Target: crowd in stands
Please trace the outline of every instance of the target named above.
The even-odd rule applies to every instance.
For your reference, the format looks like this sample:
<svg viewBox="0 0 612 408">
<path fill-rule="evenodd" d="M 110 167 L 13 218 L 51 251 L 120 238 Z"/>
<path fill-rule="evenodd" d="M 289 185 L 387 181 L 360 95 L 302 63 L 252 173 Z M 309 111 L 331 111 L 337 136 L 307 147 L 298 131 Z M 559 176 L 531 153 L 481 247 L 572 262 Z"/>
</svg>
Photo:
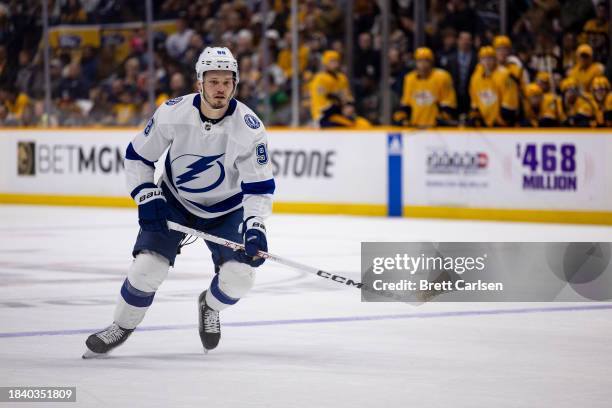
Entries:
<svg viewBox="0 0 612 408">
<path fill-rule="evenodd" d="M 595 127 L 612 125 L 612 96 L 609 79 L 612 71 L 607 0 L 508 0 L 508 36 L 499 35 L 499 0 L 428 0 L 424 47 L 414 49 L 413 0 L 391 0 L 389 53 L 382 56 L 381 11 L 375 0 L 353 0 L 353 58 L 347 57 L 345 0 L 304 0 L 298 2 L 300 124 L 321 127 L 367 127 L 384 123 L 381 113 L 381 61 L 384 57 L 390 66 L 392 125 L 423 127 L 440 126 L 576 126 Z M 268 14 L 259 0 L 153 0 L 155 21 L 171 21 L 171 30 L 155 30 L 152 62 L 147 55 L 147 35 L 144 27 L 145 1 L 136 0 L 49 0 L 49 20 L 52 30 L 63 25 L 89 25 L 100 32 L 101 41 L 60 41 L 51 47 L 49 65 L 52 108 L 46 113 L 41 0 L 0 0 L 0 126 L 140 126 L 148 120 L 154 108 L 148 101 L 148 86 L 153 82 L 156 104 L 195 90 L 194 63 L 206 45 L 228 46 L 239 62 L 240 82 L 236 97 L 256 111 L 268 125 L 288 125 L 291 120 L 292 77 L 290 0 L 268 0 Z M 148 65 L 153 64 L 155 78 L 149 78 Z"/>
</svg>

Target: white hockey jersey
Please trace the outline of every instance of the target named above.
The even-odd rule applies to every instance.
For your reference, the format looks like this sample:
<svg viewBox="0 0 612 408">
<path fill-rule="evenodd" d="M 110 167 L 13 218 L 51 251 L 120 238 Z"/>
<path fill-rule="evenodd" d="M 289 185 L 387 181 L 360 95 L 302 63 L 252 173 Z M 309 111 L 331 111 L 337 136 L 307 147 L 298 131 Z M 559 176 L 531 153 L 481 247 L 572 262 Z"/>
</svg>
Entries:
<svg viewBox="0 0 612 408">
<path fill-rule="evenodd" d="M 158 183 L 166 195 L 171 194 L 182 206 L 194 215 L 204 218 L 212 218 L 221 216 L 244 206 L 244 219 L 252 216 L 264 218 L 271 214 L 272 197 L 275 187 L 268 151 L 265 127 L 256 115 L 244 104 L 234 99 L 230 101 L 228 111 L 221 119 L 211 120 L 204 117 L 200 110 L 200 93 L 196 93 L 168 100 L 159 107 L 142 132 L 135 137 L 127 148 L 125 164 L 128 189 L 134 198 L 142 188 L 153 187 L 154 177 L 154 164 L 169 146 L 164 165 L 163 175 Z"/>
</svg>

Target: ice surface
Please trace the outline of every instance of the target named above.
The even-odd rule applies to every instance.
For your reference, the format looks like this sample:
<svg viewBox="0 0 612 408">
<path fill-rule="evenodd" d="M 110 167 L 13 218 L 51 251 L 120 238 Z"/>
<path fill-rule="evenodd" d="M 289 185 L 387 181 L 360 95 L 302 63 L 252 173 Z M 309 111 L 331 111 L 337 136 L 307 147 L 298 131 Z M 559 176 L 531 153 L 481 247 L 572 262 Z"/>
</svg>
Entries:
<svg viewBox="0 0 612 408">
<path fill-rule="evenodd" d="M 207 286 L 214 272 L 209 254 L 201 241 L 186 247 L 160 290 L 140 329 L 106 360 L 81 360 L 86 335 L 111 323 L 113 306 L 131 259 L 131 248 L 137 232 L 134 210 L 54 207 L 0 206 L 0 386 L 77 386 L 77 403 L 56 404 L 52 406 L 237 407 L 612 407 L 612 303 L 598 303 L 599 309 L 584 308 L 594 304 L 473 304 L 434 303 L 418 306 L 390 303 L 361 303 L 359 291 L 269 263 L 259 269 L 255 289 L 234 307 L 222 313 L 224 325 L 220 347 L 204 356 L 196 328 L 196 296 Z M 612 228 L 598 227 L 346 217 L 274 215 L 268 222 L 270 249 L 279 255 L 358 279 L 360 241 L 434 240 L 439 241 L 612 241 Z"/>
</svg>

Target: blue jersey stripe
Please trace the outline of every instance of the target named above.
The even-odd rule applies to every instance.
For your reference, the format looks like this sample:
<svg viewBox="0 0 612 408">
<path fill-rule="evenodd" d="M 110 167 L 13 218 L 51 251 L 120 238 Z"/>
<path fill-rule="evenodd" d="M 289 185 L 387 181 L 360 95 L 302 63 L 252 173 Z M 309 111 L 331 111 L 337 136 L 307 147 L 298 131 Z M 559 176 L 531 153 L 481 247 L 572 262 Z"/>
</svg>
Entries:
<svg viewBox="0 0 612 408">
<path fill-rule="evenodd" d="M 210 213 L 224 212 L 233 209 L 242 203 L 243 197 L 242 191 L 232 196 L 213 205 L 207 206 L 188 200 L 187 201 L 203 211 Z M 165 182 L 162 182 L 161 187 L 168 204 L 187 212 L 188 214 L 189 212 L 174 196 Z"/>
<path fill-rule="evenodd" d="M 154 162 L 148 160 L 141 156 L 135 151 L 132 143 L 130 143 L 127 148 L 125 156 L 125 159 L 130 160 L 136 160 L 140 161 L 149 166 L 155 169 Z"/>
<path fill-rule="evenodd" d="M 241 183 L 241 189 L 244 194 L 273 194 L 275 190 L 275 183 L 274 179 L 270 179 L 264 181 L 249 183 Z"/>
<path fill-rule="evenodd" d="M 213 213 L 224 212 L 234 208 L 242 203 L 243 197 L 243 193 L 241 192 L 230 197 L 215 204 L 208 206 L 203 205 L 190 200 L 186 200 L 198 208 L 206 212 Z"/>
<path fill-rule="evenodd" d="M 174 179 L 171 165 L 170 156 L 170 152 L 166 155 L 165 164 L 165 171 L 167 176 L 171 183 L 171 186 L 175 189 L 173 190 L 177 191 L 176 187 L 174 184 Z"/>
</svg>

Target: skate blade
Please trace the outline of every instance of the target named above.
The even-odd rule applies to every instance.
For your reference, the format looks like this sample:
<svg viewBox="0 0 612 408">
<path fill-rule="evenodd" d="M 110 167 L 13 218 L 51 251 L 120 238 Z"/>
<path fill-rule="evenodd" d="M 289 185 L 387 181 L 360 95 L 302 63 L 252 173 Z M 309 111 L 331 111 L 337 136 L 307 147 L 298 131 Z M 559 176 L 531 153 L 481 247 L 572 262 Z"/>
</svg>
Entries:
<svg viewBox="0 0 612 408">
<path fill-rule="evenodd" d="M 204 354 L 207 355 L 209 351 L 208 349 L 204 348 L 203 351 L 204 349 Z"/>
<path fill-rule="evenodd" d="M 97 353 L 92 351 L 88 349 L 82 354 L 82 359 L 100 359 L 107 358 L 109 354 L 110 353 Z"/>
</svg>

